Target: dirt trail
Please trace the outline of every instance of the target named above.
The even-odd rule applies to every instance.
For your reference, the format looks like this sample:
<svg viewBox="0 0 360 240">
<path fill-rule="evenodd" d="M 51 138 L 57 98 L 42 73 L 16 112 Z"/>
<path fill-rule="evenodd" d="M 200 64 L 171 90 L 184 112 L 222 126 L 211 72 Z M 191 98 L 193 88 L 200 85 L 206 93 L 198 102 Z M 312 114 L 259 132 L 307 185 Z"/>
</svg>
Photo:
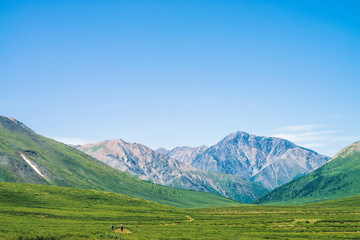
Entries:
<svg viewBox="0 0 360 240">
<path fill-rule="evenodd" d="M 188 215 L 184 216 L 188 219 L 183 221 L 187 222 L 191 222 L 195 220 L 195 219 Z M 162 224 L 160 225 L 167 226 L 172 225 L 176 225 L 182 222 L 175 222 L 173 223 Z"/>
<path fill-rule="evenodd" d="M 185 221 L 190 222 L 191 222 L 195 220 L 195 219 L 188 215 L 184 216 L 189 219 Z"/>
<path fill-rule="evenodd" d="M 121 229 L 115 229 L 114 232 L 118 232 L 123 233 L 133 233 L 129 230 L 124 228 L 123 231 L 124 232 L 121 232 Z"/>
</svg>

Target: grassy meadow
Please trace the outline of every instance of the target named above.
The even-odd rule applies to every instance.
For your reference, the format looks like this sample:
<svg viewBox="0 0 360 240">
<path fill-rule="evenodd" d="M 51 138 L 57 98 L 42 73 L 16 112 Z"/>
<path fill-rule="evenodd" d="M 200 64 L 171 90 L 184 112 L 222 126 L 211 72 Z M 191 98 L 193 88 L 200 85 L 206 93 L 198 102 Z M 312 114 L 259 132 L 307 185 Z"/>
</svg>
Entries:
<svg viewBox="0 0 360 240">
<path fill-rule="evenodd" d="M 301 239 L 305 238 L 320 239 L 360 239 L 360 197 L 354 197 L 315 204 L 292 206 L 274 206 L 242 205 L 234 207 L 220 207 L 216 208 L 188 209 L 178 208 L 116 194 L 97 191 L 28 184 L 0 183 L 0 239 L 128 239 L 280 239 Z M 125 229 L 123 233 L 119 232 L 120 223 L 124 225 Z M 115 225 L 114 232 L 110 228 L 111 224 Z"/>
</svg>

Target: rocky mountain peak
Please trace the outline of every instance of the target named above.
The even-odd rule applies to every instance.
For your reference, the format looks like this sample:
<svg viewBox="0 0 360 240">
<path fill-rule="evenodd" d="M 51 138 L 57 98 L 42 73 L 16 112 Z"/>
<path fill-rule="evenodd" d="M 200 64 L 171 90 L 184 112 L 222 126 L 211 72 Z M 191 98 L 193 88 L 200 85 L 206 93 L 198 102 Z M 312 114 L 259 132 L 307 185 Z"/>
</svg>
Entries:
<svg viewBox="0 0 360 240">
<path fill-rule="evenodd" d="M 251 135 L 245 132 L 241 131 L 237 131 L 237 132 L 232 133 L 228 135 L 219 142 L 229 142 L 242 139 L 247 139 L 252 136 L 254 137 L 254 135 Z"/>
<path fill-rule="evenodd" d="M 227 136 L 214 145 L 201 151 L 186 147 L 176 147 L 167 154 L 185 163 L 206 171 L 212 171 L 241 176 L 241 177 L 261 183 L 265 186 L 270 189 L 274 188 L 304 174 L 311 172 L 328 161 L 328 157 L 318 154 L 311 150 L 300 147 L 289 141 L 281 138 L 258 136 L 239 131 Z"/>
</svg>

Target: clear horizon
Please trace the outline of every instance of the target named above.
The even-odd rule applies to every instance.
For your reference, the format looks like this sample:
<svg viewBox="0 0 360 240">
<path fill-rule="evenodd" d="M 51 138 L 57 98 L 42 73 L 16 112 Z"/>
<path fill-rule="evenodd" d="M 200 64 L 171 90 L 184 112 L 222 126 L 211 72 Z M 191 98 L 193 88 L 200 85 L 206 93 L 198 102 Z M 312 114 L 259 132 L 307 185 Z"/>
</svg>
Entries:
<svg viewBox="0 0 360 240">
<path fill-rule="evenodd" d="M 300 146 L 331 156 L 353 142 L 360 140 L 359 114 L 360 70 L 360 1 L 198 1 L 194 2 L 174 1 L 95 1 L 79 1 L 56 2 L 44 1 L 1 1 L 0 6 L 0 70 L 1 88 L 0 103 L 1 115 L 16 118 L 41 135 L 74 144 L 116 139 L 140 143 L 155 149 L 161 147 L 169 149 L 179 146 L 213 145 L 230 133 L 241 131 L 260 136 L 274 136 L 287 139 Z"/>
</svg>

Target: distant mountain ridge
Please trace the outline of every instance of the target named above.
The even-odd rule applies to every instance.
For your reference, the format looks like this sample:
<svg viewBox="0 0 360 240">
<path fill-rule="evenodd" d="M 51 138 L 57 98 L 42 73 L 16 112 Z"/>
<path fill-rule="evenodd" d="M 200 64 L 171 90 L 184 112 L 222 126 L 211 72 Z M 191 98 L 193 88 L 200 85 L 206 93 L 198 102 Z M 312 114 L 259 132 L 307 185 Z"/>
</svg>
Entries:
<svg viewBox="0 0 360 240">
<path fill-rule="evenodd" d="M 342 150 L 323 166 L 311 173 L 288 183 L 276 189 L 257 200 L 256 203 L 261 204 L 299 204 L 315 202 L 336 199 L 360 194 L 360 189 L 359 185 L 360 179 L 360 141 L 352 144 Z"/>
<path fill-rule="evenodd" d="M 266 193 L 266 189 L 260 185 L 244 179 L 238 176 L 206 172 L 187 165 L 175 159 L 155 151 L 143 145 L 135 143 L 130 143 L 120 140 L 108 140 L 103 142 L 81 145 L 78 149 L 94 157 L 112 167 L 139 177 L 140 179 L 152 181 L 157 184 L 173 187 L 215 193 L 236 200 L 246 202 L 250 202 Z"/>
<path fill-rule="evenodd" d="M 330 158 L 305 148 L 300 147 L 289 141 L 284 139 L 272 137 L 263 137 L 252 135 L 241 131 L 230 134 L 213 146 L 197 148 L 183 147 L 178 147 L 168 151 L 167 155 L 175 158 L 182 162 L 203 170 L 218 172 L 240 176 L 249 180 L 260 183 L 268 189 L 273 189 L 296 178 L 309 173 L 326 163 Z"/>
</svg>

